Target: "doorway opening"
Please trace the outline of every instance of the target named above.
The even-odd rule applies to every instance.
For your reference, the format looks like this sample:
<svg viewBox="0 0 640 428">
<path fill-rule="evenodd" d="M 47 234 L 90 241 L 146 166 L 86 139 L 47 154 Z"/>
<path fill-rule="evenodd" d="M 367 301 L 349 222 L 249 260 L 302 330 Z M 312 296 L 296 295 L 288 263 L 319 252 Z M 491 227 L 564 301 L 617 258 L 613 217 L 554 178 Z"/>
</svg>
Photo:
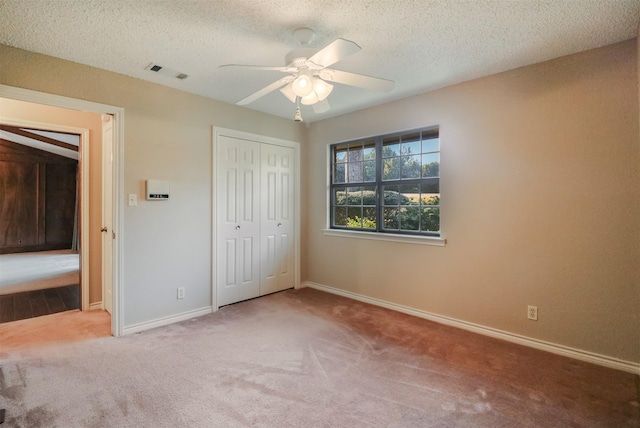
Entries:
<svg viewBox="0 0 640 428">
<path fill-rule="evenodd" d="M 82 175 L 79 168 L 82 151 L 87 148 L 89 135 L 88 130 L 57 126 L 24 120 L 25 115 L 33 114 L 37 119 L 39 111 L 27 103 L 16 101 L 2 100 L 2 113 L 14 113 L 15 117 L 4 117 L 0 124 L 0 192 L 3 196 L 0 203 L 0 322 L 10 322 L 81 308 L 81 294 L 88 293 L 88 288 L 82 291 L 80 279 L 80 236 Z"/>
<path fill-rule="evenodd" d="M 88 314 L 92 310 L 110 308 L 112 317 L 108 321 L 108 332 L 113 335 L 121 335 L 121 317 L 118 291 L 120 284 L 119 266 L 120 246 L 117 241 L 111 240 L 110 263 L 111 267 L 106 277 L 112 281 L 110 302 L 106 302 L 103 296 L 105 287 L 103 266 L 104 262 L 103 239 L 105 225 L 103 224 L 104 186 L 110 187 L 112 195 L 109 202 L 112 219 L 109 225 L 108 236 L 115 238 L 120 230 L 121 206 L 117 203 L 122 179 L 121 162 L 123 127 L 122 128 L 123 110 L 119 108 L 0 85 L 0 103 L 15 102 L 31 103 L 37 109 L 57 109 L 54 114 L 50 113 L 46 115 L 46 122 L 54 124 L 49 131 L 75 133 L 60 129 L 65 127 L 73 129 L 80 138 L 79 163 L 79 172 L 81 187 L 78 207 L 79 229 L 78 267 L 81 277 L 80 285 L 87 289 L 79 293 L 82 297 L 79 307 L 83 311 L 77 313 Z M 105 122 L 110 122 L 111 130 L 111 139 L 109 147 L 112 154 L 109 166 L 113 168 L 109 177 L 110 182 L 105 183 L 103 179 L 102 154 L 104 145 L 97 144 L 91 145 L 93 141 L 99 141 L 103 136 L 102 127 Z M 76 123 L 69 126 L 73 118 L 64 116 L 92 115 L 94 121 L 97 125 L 91 127 Z M 31 118 L 11 118 L 13 125 L 26 126 L 38 119 L 37 115 Z M 1 122 L 6 122 L 8 112 L 3 103 Z M 98 153 L 96 159 L 90 156 L 93 152 Z M 69 295 L 68 290 L 59 290 L 64 294 Z M 82 148 L 84 136 L 86 147 Z M 84 130 L 76 126 L 87 126 Z"/>
</svg>

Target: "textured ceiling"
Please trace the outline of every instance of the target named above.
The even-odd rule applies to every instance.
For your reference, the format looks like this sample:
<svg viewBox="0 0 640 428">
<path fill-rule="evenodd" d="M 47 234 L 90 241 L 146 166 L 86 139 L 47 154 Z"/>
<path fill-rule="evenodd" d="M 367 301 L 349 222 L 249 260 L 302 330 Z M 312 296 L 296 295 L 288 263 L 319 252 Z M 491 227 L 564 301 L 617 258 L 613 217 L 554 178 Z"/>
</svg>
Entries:
<svg viewBox="0 0 640 428">
<path fill-rule="evenodd" d="M 201 1 L 177 0 L 87 0 L 0 0 L 0 43 L 97 67 L 227 102 L 234 103 L 284 75 L 274 71 L 264 72 L 217 68 L 223 64 L 232 63 L 282 66 L 286 53 L 298 46 L 291 32 L 298 27 L 311 27 L 317 32 L 312 47 L 320 48 L 339 37 L 355 41 L 363 50 L 336 64 L 332 68 L 395 80 L 396 86 L 390 93 L 377 93 L 338 84 L 328 99 L 332 108 L 324 114 L 314 114 L 309 106 L 301 107 L 306 122 L 334 116 L 468 80 L 633 38 L 640 18 L 640 0 L 331 0 L 223 0 Z M 247 107 L 287 118 L 293 118 L 295 106 L 276 91 Z M 163 76 L 144 69 L 152 62 L 190 75 L 185 81 Z"/>
</svg>

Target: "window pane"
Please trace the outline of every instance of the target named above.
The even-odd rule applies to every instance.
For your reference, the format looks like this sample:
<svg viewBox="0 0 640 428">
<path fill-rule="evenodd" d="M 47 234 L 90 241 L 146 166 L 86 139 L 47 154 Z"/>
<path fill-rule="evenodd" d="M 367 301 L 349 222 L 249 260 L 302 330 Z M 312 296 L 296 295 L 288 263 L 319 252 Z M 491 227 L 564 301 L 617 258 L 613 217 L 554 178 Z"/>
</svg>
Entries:
<svg viewBox="0 0 640 428">
<path fill-rule="evenodd" d="M 400 178 L 400 158 L 394 157 L 395 158 L 383 159 L 383 169 L 382 180 L 392 180 Z"/>
<path fill-rule="evenodd" d="M 364 215 L 362 223 L 362 227 L 368 229 L 376 229 L 377 227 L 376 217 L 377 215 L 376 211 L 377 211 L 375 207 L 371 207 L 367 208 L 364 208 L 363 211 Z"/>
<path fill-rule="evenodd" d="M 347 162 L 363 161 L 363 149 L 361 144 L 357 144 L 359 145 L 354 145 L 349 147 Z"/>
<path fill-rule="evenodd" d="M 364 143 L 364 152 L 363 152 L 365 161 L 366 160 L 375 160 L 376 155 L 375 152 L 375 141 L 372 141 Z"/>
<path fill-rule="evenodd" d="M 430 178 L 422 181 L 421 185 L 421 192 L 422 194 L 426 194 L 431 193 L 438 194 L 440 193 L 439 184 L 439 179 L 437 178 Z"/>
<path fill-rule="evenodd" d="M 362 207 L 348 207 L 347 210 L 348 217 L 347 224 L 348 227 L 357 228 L 362 228 Z"/>
<path fill-rule="evenodd" d="M 399 226 L 398 215 L 398 208 L 389 208 L 385 207 L 383 211 L 384 219 L 384 228 L 391 230 L 398 230 Z"/>
<path fill-rule="evenodd" d="M 342 163 L 341 164 L 337 164 L 335 165 L 334 176 L 334 183 L 345 183 L 345 165 L 346 164 Z"/>
<path fill-rule="evenodd" d="M 401 136 L 402 142 L 411 142 L 415 141 L 420 142 L 421 138 L 421 132 L 417 131 L 419 132 L 414 132 L 409 134 L 405 134 Z"/>
<path fill-rule="evenodd" d="M 418 185 L 400 185 L 400 191 L 401 195 L 399 201 L 400 205 L 418 205 L 420 200 L 420 190 Z"/>
<path fill-rule="evenodd" d="M 347 204 L 351 206 L 356 205 L 354 206 L 358 206 L 362 205 L 362 188 L 360 187 L 351 187 L 347 188 Z"/>
<path fill-rule="evenodd" d="M 422 231 L 438 232 L 440 229 L 440 208 L 422 208 L 421 227 Z"/>
<path fill-rule="evenodd" d="M 439 206 L 440 204 L 440 195 L 438 194 L 422 194 L 421 199 L 421 205 L 426 206 Z"/>
<path fill-rule="evenodd" d="M 430 154 L 422 154 L 422 177 L 439 177 L 439 163 L 440 157 L 439 153 L 434 153 Z"/>
<path fill-rule="evenodd" d="M 369 161 L 365 161 L 364 164 L 364 180 L 362 181 L 375 181 L 376 179 L 376 164 L 375 160 L 371 160 Z"/>
<path fill-rule="evenodd" d="M 420 226 L 420 206 L 411 206 L 409 207 L 405 207 L 400 209 L 400 230 L 419 230 Z"/>
<path fill-rule="evenodd" d="M 342 163 L 346 162 L 347 151 L 347 147 L 346 145 L 344 146 L 339 146 L 334 149 L 335 156 L 334 159 L 334 163 Z"/>
<path fill-rule="evenodd" d="M 396 156 L 400 155 L 400 137 L 390 137 L 383 139 L 383 150 L 382 157 L 384 158 Z"/>
<path fill-rule="evenodd" d="M 401 146 L 400 147 L 400 151 L 401 151 L 403 155 L 416 155 L 420 154 L 420 137 L 418 134 L 418 139 L 415 141 L 409 141 L 405 142 L 403 141 Z"/>
<path fill-rule="evenodd" d="M 397 206 L 399 203 L 398 199 L 399 197 L 399 188 L 396 184 L 391 186 L 383 186 L 384 192 L 384 199 L 383 204 L 386 205 Z"/>
<path fill-rule="evenodd" d="M 348 175 L 347 173 L 348 182 L 363 182 L 363 162 L 356 162 L 354 163 L 348 163 L 347 167 Z"/>
<path fill-rule="evenodd" d="M 346 193 L 345 189 L 335 189 L 334 192 L 334 205 L 346 205 Z"/>
<path fill-rule="evenodd" d="M 421 162 L 420 155 L 416 155 L 414 156 L 404 156 L 400 158 L 401 164 L 401 178 L 405 179 L 416 178 L 420 178 L 421 172 Z"/>
<path fill-rule="evenodd" d="M 347 224 L 347 208 L 345 207 L 336 207 L 334 210 L 334 225 L 337 226 L 346 226 Z"/>
<path fill-rule="evenodd" d="M 376 187 L 374 186 L 365 186 L 367 187 L 363 187 L 362 198 L 362 204 L 365 205 L 374 206 L 377 204 Z"/>
<path fill-rule="evenodd" d="M 439 138 L 434 138 L 430 139 L 426 139 L 422 141 L 422 151 L 423 153 L 440 151 L 439 150 Z"/>
</svg>

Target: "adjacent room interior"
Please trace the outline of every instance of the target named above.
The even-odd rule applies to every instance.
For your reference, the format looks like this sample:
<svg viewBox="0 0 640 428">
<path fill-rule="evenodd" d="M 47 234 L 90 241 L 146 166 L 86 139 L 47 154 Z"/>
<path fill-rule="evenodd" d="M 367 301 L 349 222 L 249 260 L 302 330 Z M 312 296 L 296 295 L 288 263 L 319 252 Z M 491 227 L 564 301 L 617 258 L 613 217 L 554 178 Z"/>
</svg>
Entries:
<svg viewBox="0 0 640 428">
<path fill-rule="evenodd" d="M 77 214 L 78 204 L 78 158 L 79 136 L 24 128 L 1 125 L 0 132 L 1 172 L 4 196 L 2 203 L 0 225 L 2 240 L 0 244 L 0 304 L 2 311 L 0 322 L 9 322 L 80 308 L 79 267 L 79 227 Z"/>
<path fill-rule="evenodd" d="M 579 2 L 393 2 L 348 2 L 349 7 L 312 0 L 293 10 L 287 2 L 119 2 L 107 4 L 42 2 L 31 8 L 18 1 L 0 2 L 0 122 L 33 132 L 69 127 L 86 131 L 89 149 L 76 168 L 86 166 L 87 188 L 71 192 L 79 199 L 79 245 L 66 248 L 28 248 L 37 256 L 78 256 L 51 262 L 55 275 L 79 276 L 78 310 L 0 324 L 0 358 L 3 380 L 0 407 L 14 426 L 255 426 L 640 426 L 640 89 L 639 0 Z M 28 293 L 36 289 L 20 288 L 6 260 L 19 252 L 0 255 L 0 290 Z M 2 175 L 0 238 L 20 241 L 5 222 L 10 192 Z M 39 261 L 20 282 L 34 281 L 50 262 Z M 80 343 L 71 337 L 47 338 L 78 325 Z M 31 180 L 11 180 L 46 188 L 43 176 L 32 171 Z M 18 147 L 21 158 L 55 159 L 49 154 L 28 155 Z M 19 339 L 32 333 L 41 338 L 21 345 Z M 1 148 L 10 146 L 3 130 Z M 79 317 L 97 316 L 83 325 Z"/>
</svg>

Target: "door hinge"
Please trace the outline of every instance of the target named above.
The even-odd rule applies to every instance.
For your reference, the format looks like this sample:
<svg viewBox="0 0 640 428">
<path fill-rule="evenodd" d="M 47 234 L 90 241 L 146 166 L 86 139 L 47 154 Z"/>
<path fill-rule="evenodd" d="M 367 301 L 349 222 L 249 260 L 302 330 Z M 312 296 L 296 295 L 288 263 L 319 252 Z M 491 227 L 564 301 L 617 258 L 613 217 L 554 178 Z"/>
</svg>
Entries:
<svg viewBox="0 0 640 428">
<path fill-rule="evenodd" d="M 115 240 L 116 236 L 115 232 L 112 231 L 112 239 Z"/>
</svg>

